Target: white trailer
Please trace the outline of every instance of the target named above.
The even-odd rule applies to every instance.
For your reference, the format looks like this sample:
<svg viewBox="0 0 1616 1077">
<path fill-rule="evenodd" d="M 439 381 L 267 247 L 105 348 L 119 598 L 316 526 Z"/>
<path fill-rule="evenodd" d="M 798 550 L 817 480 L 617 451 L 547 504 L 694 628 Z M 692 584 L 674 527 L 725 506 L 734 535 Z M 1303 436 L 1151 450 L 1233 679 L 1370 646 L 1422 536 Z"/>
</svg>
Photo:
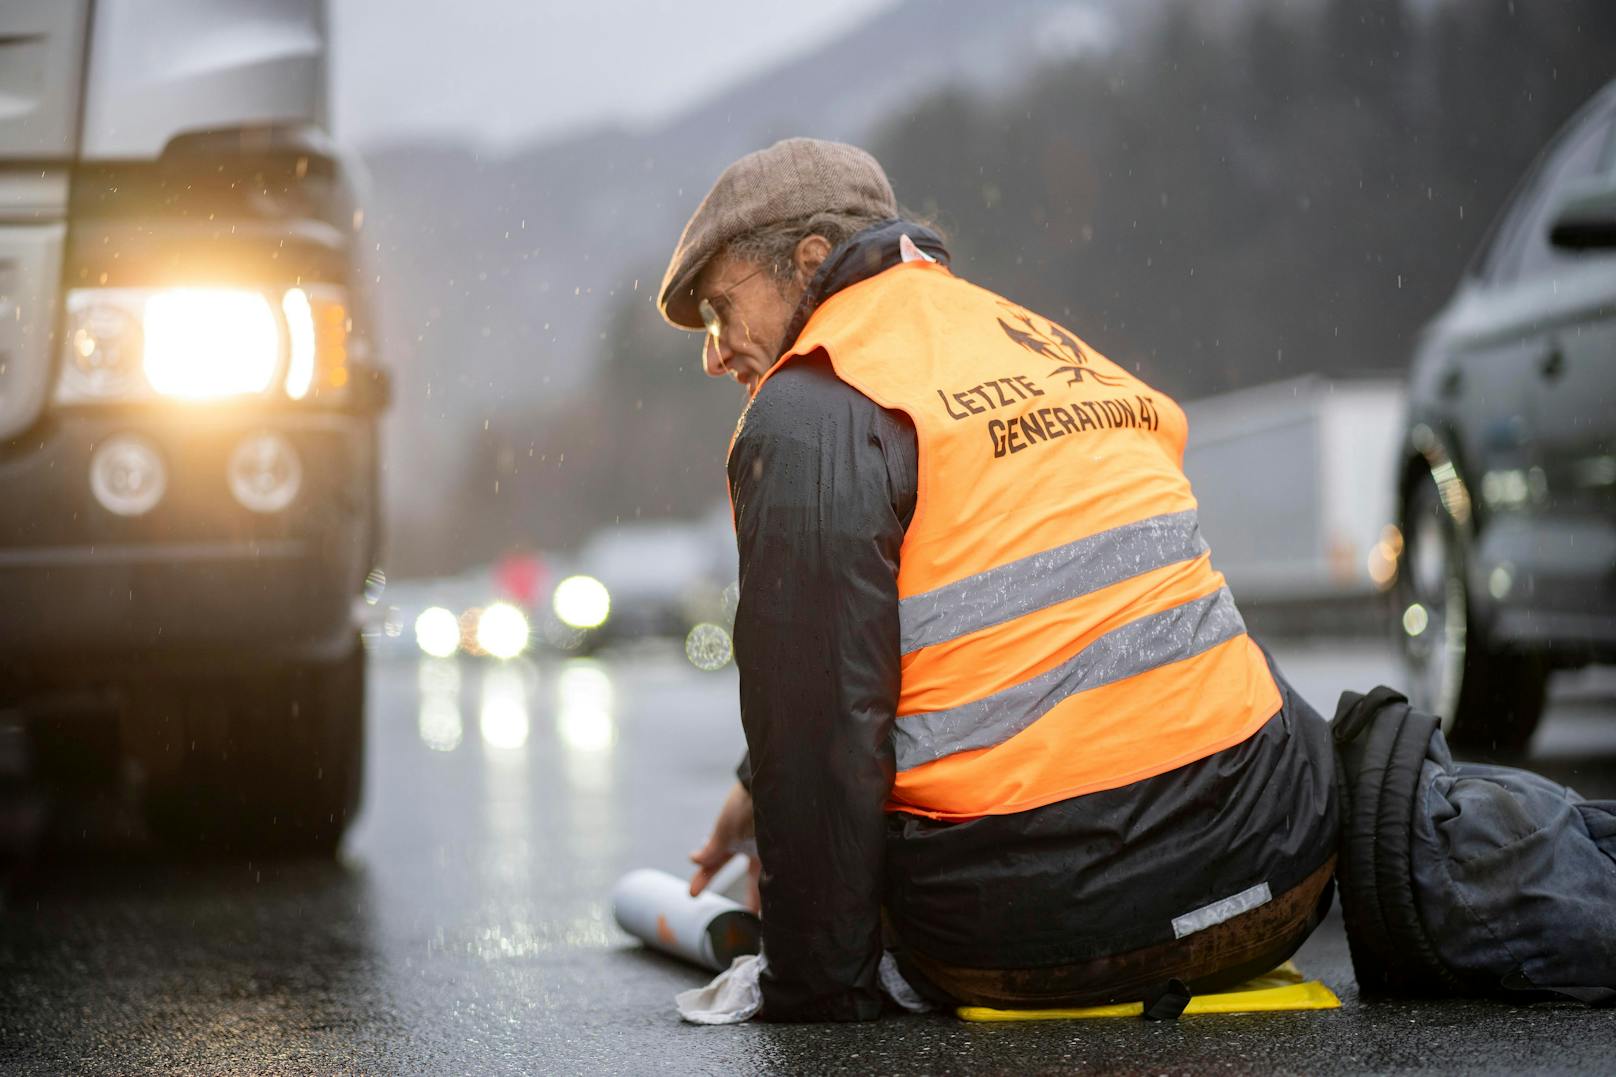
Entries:
<svg viewBox="0 0 1616 1077">
<path fill-rule="evenodd" d="M 1189 433 L 1184 463 L 1199 503 L 1200 520 L 1217 568 L 1223 572 L 1242 608 L 1374 599 L 1390 581 L 1397 537 L 1386 529 L 1395 518 L 1393 499 L 1405 397 L 1403 380 L 1392 376 L 1338 379 L 1314 375 L 1282 381 L 1188 403 Z"/>
</svg>

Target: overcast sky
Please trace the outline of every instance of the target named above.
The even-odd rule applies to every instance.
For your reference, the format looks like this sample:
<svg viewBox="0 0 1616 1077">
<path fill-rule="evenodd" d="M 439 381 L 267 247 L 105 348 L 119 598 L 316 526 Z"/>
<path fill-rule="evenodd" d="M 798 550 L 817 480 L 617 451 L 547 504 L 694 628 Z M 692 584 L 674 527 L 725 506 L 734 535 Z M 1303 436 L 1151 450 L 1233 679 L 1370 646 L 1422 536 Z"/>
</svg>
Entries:
<svg viewBox="0 0 1616 1077">
<path fill-rule="evenodd" d="M 332 92 L 335 127 L 340 138 L 362 146 L 417 136 L 462 138 L 497 150 L 609 119 L 639 124 L 659 120 L 737 80 L 820 43 L 897 0 L 811 0 L 793 3 L 723 0 L 330 0 L 333 46 Z"/>
</svg>

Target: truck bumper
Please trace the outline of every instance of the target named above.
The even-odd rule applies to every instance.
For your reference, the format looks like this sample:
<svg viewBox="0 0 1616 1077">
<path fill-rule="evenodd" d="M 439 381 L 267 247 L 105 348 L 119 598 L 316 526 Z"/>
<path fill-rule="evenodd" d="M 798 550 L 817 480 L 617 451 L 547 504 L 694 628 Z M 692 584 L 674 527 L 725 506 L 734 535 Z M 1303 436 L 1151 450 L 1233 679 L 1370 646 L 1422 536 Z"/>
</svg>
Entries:
<svg viewBox="0 0 1616 1077">
<path fill-rule="evenodd" d="M 353 645 L 356 601 L 377 555 L 374 422 L 352 415 L 196 407 L 62 415 L 0 451 L 0 668 L 12 677 L 70 678 L 78 683 L 187 669 L 215 671 L 337 656 Z M 104 508 L 92 493 L 89 470 L 97 446 L 118 435 L 137 435 L 155 447 L 166 468 L 166 492 L 155 507 L 139 517 L 120 516 Z M 278 513 L 257 513 L 238 503 L 229 486 L 227 461 L 242 438 L 267 431 L 281 435 L 297 454 L 303 475 L 296 497 Z"/>
</svg>

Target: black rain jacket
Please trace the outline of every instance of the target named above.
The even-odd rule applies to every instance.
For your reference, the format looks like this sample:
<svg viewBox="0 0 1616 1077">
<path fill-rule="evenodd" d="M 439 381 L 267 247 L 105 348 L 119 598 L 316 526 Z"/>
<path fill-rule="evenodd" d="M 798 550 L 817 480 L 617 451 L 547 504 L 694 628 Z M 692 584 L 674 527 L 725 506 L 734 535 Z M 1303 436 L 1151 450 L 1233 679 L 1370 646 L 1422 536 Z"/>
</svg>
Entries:
<svg viewBox="0 0 1616 1077">
<path fill-rule="evenodd" d="M 900 679 L 898 569 L 901 544 L 915 507 L 918 456 L 915 429 L 904 414 L 883 409 L 837 378 L 825 355 L 797 358 L 770 378 L 744 411 L 727 465 L 740 554 L 740 595 L 735 636 L 748 755 L 740 774 L 753 793 L 762 876 L 766 970 L 762 1018 L 773 1020 L 874 1019 L 882 1009 L 876 969 L 883 950 L 883 906 L 900 945 L 952 965 L 1005 970 L 1066 964 L 1171 940 L 1171 919 L 1266 881 L 1276 896 L 1308 876 L 1334 852 L 1336 824 L 1329 727 L 1281 678 L 1282 711 L 1246 742 L 1164 775 L 1015 814 L 948 823 L 883 811 L 895 773 L 891 736 Z M 832 253 L 811 282 L 785 338 L 790 343 L 825 297 L 897 264 L 902 233 L 944 263 L 949 257 L 935 233 L 896 219 L 868 229 Z"/>
</svg>

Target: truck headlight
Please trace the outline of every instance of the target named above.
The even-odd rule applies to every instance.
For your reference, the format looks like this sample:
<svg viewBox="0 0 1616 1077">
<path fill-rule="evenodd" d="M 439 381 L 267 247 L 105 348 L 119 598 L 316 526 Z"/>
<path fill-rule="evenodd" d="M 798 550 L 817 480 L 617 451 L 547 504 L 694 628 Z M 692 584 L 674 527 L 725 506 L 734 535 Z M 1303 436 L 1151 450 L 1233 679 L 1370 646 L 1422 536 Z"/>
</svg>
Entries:
<svg viewBox="0 0 1616 1077">
<path fill-rule="evenodd" d="M 270 387 L 280 362 L 281 340 L 273 309 L 263 294 L 241 289 L 174 289 L 149 296 L 144 305 L 143 371 L 152 389 L 162 396 L 192 399 L 261 394 Z"/>
<path fill-rule="evenodd" d="M 143 346 L 140 318 L 112 304 L 92 303 L 70 310 L 67 344 L 68 350 L 62 376 L 62 390 L 86 397 L 100 397 L 122 395 L 138 384 Z"/>
<path fill-rule="evenodd" d="M 295 287 L 280 293 L 245 287 L 111 288 L 74 289 L 68 293 L 64 362 L 56 393 L 56 403 L 69 404 L 155 399 L 201 401 L 235 397 L 260 397 L 280 392 L 294 401 L 327 393 L 341 394 L 348 382 L 347 347 L 348 317 L 340 289 L 331 286 Z"/>
</svg>

